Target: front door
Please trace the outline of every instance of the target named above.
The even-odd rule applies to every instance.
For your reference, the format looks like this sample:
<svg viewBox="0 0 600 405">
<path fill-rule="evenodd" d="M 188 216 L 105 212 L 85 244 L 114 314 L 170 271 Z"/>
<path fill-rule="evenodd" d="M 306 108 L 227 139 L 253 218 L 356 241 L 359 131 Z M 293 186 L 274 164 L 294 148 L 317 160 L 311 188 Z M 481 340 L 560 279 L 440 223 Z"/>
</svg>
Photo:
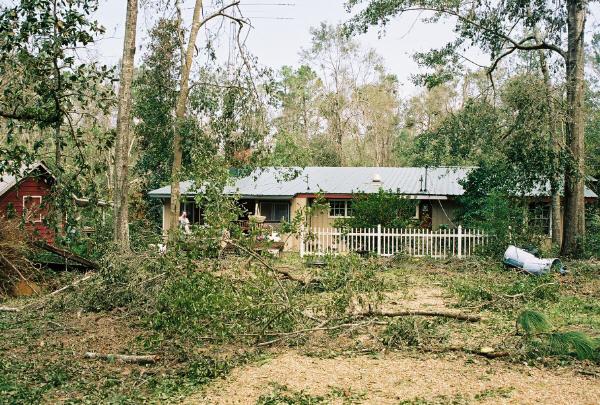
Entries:
<svg viewBox="0 0 600 405">
<path fill-rule="evenodd" d="M 430 201 L 421 201 L 419 205 L 419 218 L 421 227 L 427 229 L 432 229 L 432 205 Z"/>
</svg>

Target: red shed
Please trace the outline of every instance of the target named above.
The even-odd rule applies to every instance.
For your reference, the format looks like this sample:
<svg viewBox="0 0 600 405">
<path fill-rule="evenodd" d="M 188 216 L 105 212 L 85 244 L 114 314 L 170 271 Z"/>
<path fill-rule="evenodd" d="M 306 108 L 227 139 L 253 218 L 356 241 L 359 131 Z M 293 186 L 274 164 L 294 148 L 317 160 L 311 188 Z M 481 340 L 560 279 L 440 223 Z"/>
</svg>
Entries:
<svg viewBox="0 0 600 405">
<path fill-rule="evenodd" d="M 54 242 L 54 231 L 45 224 L 45 220 L 48 210 L 46 198 L 51 194 L 51 188 L 55 181 L 54 177 L 43 162 L 38 162 L 32 165 L 22 167 L 17 175 L 9 174 L 0 174 L 0 220 L 13 216 L 23 217 L 26 229 L 35 236 L 51 244 Z"/>
</svg>

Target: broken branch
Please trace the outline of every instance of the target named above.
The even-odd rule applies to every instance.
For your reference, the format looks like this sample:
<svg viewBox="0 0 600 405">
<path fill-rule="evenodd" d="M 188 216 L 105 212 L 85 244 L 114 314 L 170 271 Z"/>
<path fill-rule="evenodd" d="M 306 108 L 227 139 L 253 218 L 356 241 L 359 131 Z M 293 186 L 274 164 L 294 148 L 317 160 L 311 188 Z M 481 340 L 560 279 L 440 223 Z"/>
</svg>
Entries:
<svg viewBox="0 0 600 405">
<path fill-rule="evenodd" d="M 272 266 L 268 263 L 259 255 L 255 252 L 248 248 L 239 244 L 238 244 L 231 240 L 227 240 L 225 241 L 235 247 L 244 251 L 256 259 L 264 266 L 268 269 L 283 276 L 284 278 L 298 282 L 306 286 L 311 283 L 299 277 L 295 276 L 289 272 L 285 270 L 277 268 Z"/>
<path fill-rule="evenodd" d="M 443 317 L 466 321 L 471 322 L 477 322 L 481 321 L 482 317 L 478 315 L 459 313 L 446 312 L 436 311 L 419 311 L 413 310 L 389 312 L 386 312 L 369 310 L 363 313 L 359 313 L 354 315 L 361 317 L 377 316 L 382 317 L 397 317 L 414 316 L 437 317 Z"/>
<path fill-rule="evenodd" d="M 160 357 L 156 355 L 132 355 L 110 354 L 106 354 L 91 352 L 86 352 L 84 357 L 90 359 L 99 359 L 109 361 L 113 361 L 117 360 L 125 363 L 142 364 L 152 364 L 156 362 Z"/>
</svg>

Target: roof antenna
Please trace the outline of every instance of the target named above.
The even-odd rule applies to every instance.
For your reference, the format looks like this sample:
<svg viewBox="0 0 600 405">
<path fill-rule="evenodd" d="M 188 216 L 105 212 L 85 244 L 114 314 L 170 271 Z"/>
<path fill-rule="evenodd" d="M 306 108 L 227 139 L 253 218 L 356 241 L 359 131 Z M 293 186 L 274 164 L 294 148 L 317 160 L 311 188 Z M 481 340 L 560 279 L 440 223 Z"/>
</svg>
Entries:
<svg viewBox="0 0 600 405">
<path fill-rule="evenodd" d="M 420 184 L 420 190 L 418 191 L 422 192 L 424 191 L 423 186 L 423 177 L 422 174 L 419 180 Z"/>
</svg>

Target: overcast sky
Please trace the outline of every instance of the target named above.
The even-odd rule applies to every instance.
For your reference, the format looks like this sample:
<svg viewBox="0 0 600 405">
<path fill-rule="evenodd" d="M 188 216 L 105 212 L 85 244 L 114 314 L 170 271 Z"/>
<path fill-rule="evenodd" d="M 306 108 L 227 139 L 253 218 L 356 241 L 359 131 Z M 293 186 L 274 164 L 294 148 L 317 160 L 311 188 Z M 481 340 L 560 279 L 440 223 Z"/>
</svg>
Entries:
<svg viewBox="0 0 600 405">
<path fill-rule="evenodd" d="M 250 19 L 253 25 L 246 43 L 250 52 L 257 57 L 259 63 L 276 69 L 284 65 L 297 65 L 299 61 L 299 51 L 310 44 L 310 27 L 316 26 L 323 21 L 335 24 L 346 21 L 349 17 L 344 8 L 344 0 L 241 0 L 241 9 L 244 15 Z M 443 45 L 453 38 L 450 24 L 425 24 L 418 22 L 419 15 L 415 14 L 396 19 L 388 26 L 386 35 L 379 39 L 376 30 L 357 38 L 366 47 L 372 47 L 384 58 L 388 71 L 398 76 L 405 93 L 414 93 L 416 90 L 410 82 L 410 75 L 419 71 L 411 55 L 418 51 L 423 51 Z M 122 52 L 122 39 L 126 4 L 126 0 L 100 0 L 100 9 L 97 18 L 107 29 L 106 37 L 99 42 L 94 56 L 110 64 L 117 64 Z M 138 59 L 143 53 L 147 38 L 146 33 L 152 26 L 157 17 L 169 15 L 172 11 L 146 7 L 140 12 L 138 25 L 139 29 L 138 42 L 142 48 L 137 55 Z M 221 31 L 223 40 L 216 44 L 222 58 L 228 53 L 229 45 L 227 25 Z M 598 26 L 594 11 L 588 21 L 588 30 L 595 30 Z M 191 17 L 194 0 L 184 1 L 186 15 Z M 209 23 L 207 29 L 214 31 L 219 28 L 221 22 L 216 19 Z M 206 38 L 205 33 L 199 37 L 198 46 L 202 47 L 201 40 Z M 485 62 L 481 55 L 473 54 L 470 56 Z"/>
</svg>

